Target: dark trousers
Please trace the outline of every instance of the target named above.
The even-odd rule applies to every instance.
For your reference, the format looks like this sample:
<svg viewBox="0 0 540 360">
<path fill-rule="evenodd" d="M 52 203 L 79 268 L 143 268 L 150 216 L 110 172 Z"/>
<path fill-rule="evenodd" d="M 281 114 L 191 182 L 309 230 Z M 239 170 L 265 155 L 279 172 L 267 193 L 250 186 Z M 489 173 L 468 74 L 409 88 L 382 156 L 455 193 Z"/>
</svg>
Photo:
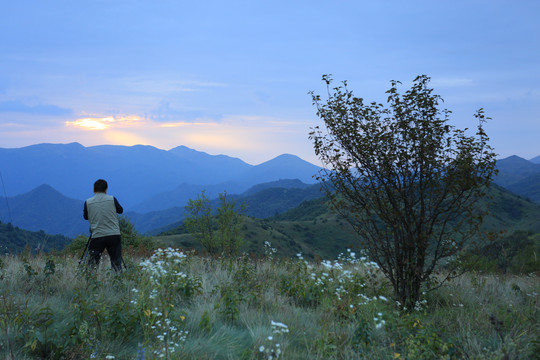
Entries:
<svg viewBox="0 0 540 360">
<path fill-rule="evenodd" d="M 122 271 L 122 262 L 121 239 L 121 235 L 112 235 L 108 236 L 96 238 L 92 238 L 89 247 L 88 251 L 89 255 L 89 259 L 88 264 L 91 266 L 98 267 L 101 257 L 101 255 L 106 248 L 111 261 L 112 270 L 118 271 Z"/>
</svg>

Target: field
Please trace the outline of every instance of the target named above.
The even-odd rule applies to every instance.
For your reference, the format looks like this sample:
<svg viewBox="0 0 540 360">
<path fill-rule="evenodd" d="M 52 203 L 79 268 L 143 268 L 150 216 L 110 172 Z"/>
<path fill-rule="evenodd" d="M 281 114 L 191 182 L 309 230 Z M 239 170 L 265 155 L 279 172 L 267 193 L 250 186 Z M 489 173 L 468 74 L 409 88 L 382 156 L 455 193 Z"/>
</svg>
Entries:
<svg viewBox="0 0 540 360">
<path fill-rule="evenodd" d="M 426 294 L 414 309 L 401 310 L 392 297 L 391 288 L 374 264 L 348 250 L 333 261 L 309 262 L 298 256 L 294 258 L 279 258 L 272 246 L 267 244 L 264 256 L 214 259 L 169 249 L 159 250 L 150 257 L 126 256 L 127 270 L 120 274 L 111 273 L 107 257 L 97 271 L 79 267 L 77 258 L 67 255 L 33 255 L 4 256 L 0 258 L 0 356 L 7 359 L 347 359 L 531 359 L 540 354 L 540 283 L 537 275 L 509 276 L 468 273 Z"/>
</svg>

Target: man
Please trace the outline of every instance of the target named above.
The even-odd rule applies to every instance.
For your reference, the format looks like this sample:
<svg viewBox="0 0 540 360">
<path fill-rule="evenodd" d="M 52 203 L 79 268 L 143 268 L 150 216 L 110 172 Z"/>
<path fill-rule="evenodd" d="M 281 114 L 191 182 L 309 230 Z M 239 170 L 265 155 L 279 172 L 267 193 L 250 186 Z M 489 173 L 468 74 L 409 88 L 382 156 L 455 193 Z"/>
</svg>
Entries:
<svg viewBox="0 0 540 360">
<path fill-rule="evenodd" d="M 117 214 L 122 214 L 123 210 L 116 198 L 107 194 L 108 185 L 105 180 L 99 179 L 94 184 L 94 197 L 85 200 L 83 217 L 90 222 L 91 239 L 88 249 L 89 257 L 88 264 L 97 267 L 99 264 L 102 252 L 107 249 L 111 262 L 112 269 L 118 272 L 122 270 L 121 235 L 118 218 Z"/>
</svg>

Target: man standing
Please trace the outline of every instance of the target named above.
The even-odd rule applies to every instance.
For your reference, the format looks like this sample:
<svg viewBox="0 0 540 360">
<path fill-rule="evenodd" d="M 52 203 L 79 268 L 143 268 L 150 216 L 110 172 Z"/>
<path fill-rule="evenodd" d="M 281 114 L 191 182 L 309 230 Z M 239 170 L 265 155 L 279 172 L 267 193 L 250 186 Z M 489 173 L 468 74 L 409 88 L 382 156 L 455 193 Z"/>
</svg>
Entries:
<svg viewBox="0 0 540 360">
<path fill-rule="evenodd" d="M 99 179 L 94 184 L 94 197 L 85 200 L 83 217 L 90 222 L 91 240 L 88 247 L 89 259 L 87 264 L 97 267 L 99 264 L 102 252 L 107 249 L 113 270 L 118 271 L 122 271 L 121 235 L 118 218 L 117 214 L 122 214 L 123 210 L 116 198 L 107 194 L 108 185 L 105 180 Z"/>
</svg>

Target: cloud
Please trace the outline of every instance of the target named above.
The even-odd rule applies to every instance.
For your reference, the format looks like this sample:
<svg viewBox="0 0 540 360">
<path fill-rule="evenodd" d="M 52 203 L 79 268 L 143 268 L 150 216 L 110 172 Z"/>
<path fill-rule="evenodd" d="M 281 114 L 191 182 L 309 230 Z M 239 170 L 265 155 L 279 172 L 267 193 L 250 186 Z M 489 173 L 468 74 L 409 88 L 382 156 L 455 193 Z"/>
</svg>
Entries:
<svg viewBox="0 0 540 360">
<path fill-rule="evenodd" d="M 151 112 L 152 120 L 159 122 L 170 123 L 214 123 L 220 121 L 220 116 L 216 114 L 209 114 L 200 110 L 194 109 L 179 109 L 172 107 L 170 102 L 166 101 L 162 101 L 158 107 Z"/>
<path fill-rule="evenodd" d="M 116 116 L 94 117 L 86 117 L 82 118 L 72 121 L 66 121 L 65 126 L 78 128 L 86 130 L 105 130 L 113 128 L 126 128 L 141 125 L 146 120 L 140 116 L 134 115 L 129 115 L 125 116 Z"/>
<path fill-rule="evenodd" d="M 21 113 L 35 115 L 56 116 L 60 116 L 69 115 L 73 113 L 72 109 L 60 107 L 55 105 L 47 104 L 28 105 L 19 101 L 12 100 L 0 102 L 0 112 L 7 113 Z"/>
</svg>

